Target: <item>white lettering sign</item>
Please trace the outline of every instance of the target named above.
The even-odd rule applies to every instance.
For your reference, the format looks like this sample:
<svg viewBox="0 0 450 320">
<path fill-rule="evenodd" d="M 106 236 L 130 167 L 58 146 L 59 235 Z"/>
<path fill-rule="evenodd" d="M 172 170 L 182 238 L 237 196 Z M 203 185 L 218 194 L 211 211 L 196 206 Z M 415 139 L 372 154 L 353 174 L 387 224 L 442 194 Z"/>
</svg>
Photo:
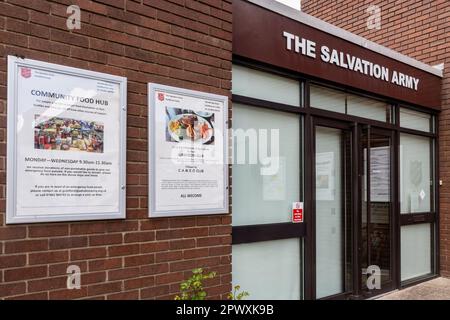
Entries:
<svg viewBox="0 0 450 320">
<path fill-rule="evenodd" d="M 320 48 L 320 60 L 326 63 L 332 64 L 344 69 L 347 69 L 377 79 L 395 84 L 399 86 L 418 91 L 419 79 L 409 75 L 393 70 L 391 76 L 389 68 L 335 49 L 330 48 L 323 44 Z M 286 41 L 286 49 L 311 58 L 316 58 L 316 44 L 314 41 L 300 37 L 291 33 L 284 31 L 283 36 Z"/>
</svg>

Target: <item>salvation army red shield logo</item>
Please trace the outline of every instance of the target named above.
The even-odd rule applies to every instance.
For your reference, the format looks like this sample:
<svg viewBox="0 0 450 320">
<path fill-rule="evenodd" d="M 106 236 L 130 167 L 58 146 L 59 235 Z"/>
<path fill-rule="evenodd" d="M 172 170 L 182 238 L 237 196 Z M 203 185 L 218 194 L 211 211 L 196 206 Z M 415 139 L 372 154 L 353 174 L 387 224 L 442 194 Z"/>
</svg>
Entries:
<svg viewBox="0 0 450 320">
<path fill-rule="evenodd" d="M 24 78 L 30 78 L 31 76 L 31 69 L 29 68 L 22 67 L 21 70 L 21 76 Z"/>
<path fill-rule="evenodd" d="M 164 93 L 158 93 L 158 100 L 160 101 L 164 101 Z"/>
</svg>

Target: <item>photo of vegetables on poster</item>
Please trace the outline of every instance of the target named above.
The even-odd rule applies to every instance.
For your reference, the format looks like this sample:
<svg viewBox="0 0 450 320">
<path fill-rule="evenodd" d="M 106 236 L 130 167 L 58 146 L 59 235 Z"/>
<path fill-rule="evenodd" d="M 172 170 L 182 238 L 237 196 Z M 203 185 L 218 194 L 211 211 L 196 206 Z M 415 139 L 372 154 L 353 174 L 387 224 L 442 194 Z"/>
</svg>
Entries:
<svg viewBox="0 0 450 320">
<path fill-rule="evenodd" d="M 150 217 L 200 214 L 223 213 L 228 212 L 227 201 L 227 178 L 226 149 L 224 135 L 226 134 L 225 123 L 227 115 L 227 97 L 160 85 L 149 84 L 149 145 L 150 155 L 149 159 L 150 185 Z"/>
</svg>

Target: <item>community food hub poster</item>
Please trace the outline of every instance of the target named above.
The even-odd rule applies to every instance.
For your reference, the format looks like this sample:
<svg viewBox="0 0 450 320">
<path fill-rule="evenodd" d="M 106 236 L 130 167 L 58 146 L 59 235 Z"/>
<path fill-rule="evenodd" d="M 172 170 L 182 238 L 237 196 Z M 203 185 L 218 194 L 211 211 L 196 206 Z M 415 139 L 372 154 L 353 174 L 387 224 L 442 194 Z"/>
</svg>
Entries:
<svg viewBox="0 0 450 320">
<path fill-rule="evenodd" d="M 226 123 L 227 119 L 228 97 L 155 84 L 149 84 L 149 173 L 150 197 L 149 213 L 151 217 L 228 213 L 228 187 Z"/>
<path fill-rule="evenodd" d="M 119 218 L 125 218 L 125 131 L 126 79 L 120 77 L 26 59 L 8 57 L 8 146 L 7 223 L 81 220 Z"/>
</svg>

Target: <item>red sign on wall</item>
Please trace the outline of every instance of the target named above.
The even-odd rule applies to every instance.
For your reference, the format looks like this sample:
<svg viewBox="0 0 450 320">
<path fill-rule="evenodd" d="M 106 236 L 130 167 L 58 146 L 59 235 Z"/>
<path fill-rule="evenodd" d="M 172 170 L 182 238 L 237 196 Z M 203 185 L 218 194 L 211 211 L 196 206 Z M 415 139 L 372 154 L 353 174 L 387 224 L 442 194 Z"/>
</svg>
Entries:
<svg viewBox="0 0 450 320">
<path fill-rule="evenodd" d="M 295 223 L 299 223 L 303 222 L 303 202 L 293 202 L 292 211 L 292 222 Z"/>
</svg>

